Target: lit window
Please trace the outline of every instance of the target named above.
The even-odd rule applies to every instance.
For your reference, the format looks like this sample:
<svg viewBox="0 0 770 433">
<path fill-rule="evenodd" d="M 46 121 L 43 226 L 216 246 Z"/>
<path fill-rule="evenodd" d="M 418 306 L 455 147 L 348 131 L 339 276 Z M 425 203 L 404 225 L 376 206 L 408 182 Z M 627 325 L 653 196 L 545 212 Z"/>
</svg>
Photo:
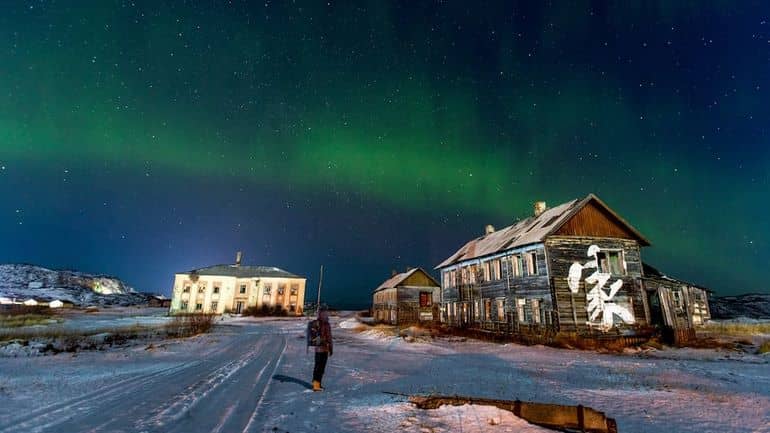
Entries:
<svg viewBox="0 0 770 433">
<path fill-rule="evenodd" d="M 424 308 L 433 306 L 432 305 L 432 293 L 430 292 L 420 292 L 419 297 L 420 307 Z"/>
</svg>

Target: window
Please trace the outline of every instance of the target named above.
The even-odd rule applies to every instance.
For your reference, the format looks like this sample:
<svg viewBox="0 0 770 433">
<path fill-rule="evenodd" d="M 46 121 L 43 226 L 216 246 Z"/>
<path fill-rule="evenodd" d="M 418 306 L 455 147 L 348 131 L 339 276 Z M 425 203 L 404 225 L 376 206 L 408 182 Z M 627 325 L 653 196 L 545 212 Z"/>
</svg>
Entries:
<svg viewBox="0 0 770 433">
<path fill-rule="evenodd" d="M 420 307 L 422 308 L 431 307 L 432 305 L 432 293 L 430 292 L 420 292 L 419 295 L 419 299 Z"/>
<path fill-rule="evenodd" d="M 624 262 L 622 256 L 622 251 L 618 250 L 606 250 L 604 251 L 599 251 L 597 254 L 598 267 L 601 272 L 616 275 L 625 275 Z"/>
<path fill-rule="evenodd" d="M 491 279 L 494 280 L 499 280 L 501 277 L 501 264 L 500 259 L 496 259 L 492 261 L 491 262 L 490 268 Z"/>
<path fill-rule="evenodd" d="M 481 315 L 481 308 L 482 310 L 481 304 L 481 300 L 475 300 L 474 303 L 473 307 L 474 311 L 474 319 L 479 322 Z"/>
<path fill-rule="evenodd" d="M 289 307 L 289 311 L 293 313 L 294 312 L 296 311 L 296 304 L 292 303 Z"/>
<path fill-rule="evenodd" d="M 187 310 L 188 308 L 188 302 L 186 301 L 182 301 L 180 304 L 180 310 Z M 189 290 L 189 287 L 188 288 Z"/>
<path fill-rule="evenodd" d="M 218 307 L 218 303 L 217 301 L 213 301 L 212 303 L 211 301 L 211 310 L 212 312 L 216 312 Z"/>
<path fill-rule="evenodd" d="M 531 299 L 533 300 L 530 300 L 531 306 L 533 323 L 539 324 L 541 321 L 540 313 L 539 300 L 535 299 Z"/>
<path fill-rule="evenodd" d="M 526 300 L 524 299 L 517 299 L 516 301 L 518 322 L 522 323 L 526 322 L 525 311 L 525 306 Z"/>
<path fill-rule="evenodd" d="M 298 294 L 299 286 L 298 284 L 294 283 L 292 283 L 290 289 L 290 295 L 295 296 Z"/>
<path fill-rule="evenodd" d="M 476 282 L 477 275 L 478 271 L 478 265 L 471 265 L 469 268 L 469 283 L 471 284 L 475 284 Z"/>
<path fill-rule="evenodd" d="M 239 294 L 245 294 L 246 292 L 246 288 L 247 288 L 246 284 L 241 284 L 239 290 Z"/>
<path fill-rule="evenodd" d="M 269 295 L 271 294 L 272 284 L 268 283 L 265 283 L 263 287 L 263 291 L 264 295 Z"/>
<path fill-rule="evenodd" d="M 673 297 L 674 305 L 680 311 L 683 307 L 683 303 L 682 299 L 681 292 L 677 290 L 675 290 L 671 292 Z"/>
<path fill-rule="evenodd" d="M 198 311 L 202 310 L 202 304 L 200 303 L 196 303 L 195 310 Z"/>
<path fill-rule="evenodd" d="M 213 292 L 214 294 L 218 294 L 220 291 L 220 287 L 218 286 L 214 286 L 213 288 Z"/>
<path fill-rule="evenodd" d="M 451 270 L 450 273 L 450 281 L 448 287 L 455 287 L 457 282 L 457 274 L 456 270 Z"/>
<path fill-rule="evenodd" d="M 189 293 L 191 291 L 191 287 L 188 285 L 184 287 L 183 292 L 185 293 Z"/>
<path fill-rule="evenodd" d="M 499 321 L 503 321 L 505 320 L 504 307 L 505 302 L 504 299 L 498 299 L 497 301 L 496 299 L 497 320 Z"/>
<path fill-rule="evenodd" d="M 198 293 L 205 293 L 206 285 L 205 283 L 199 283 L 198 286 Z"/>
<path fill-rule="evenodd" d="M 537 275 L 537 257 L 536 252 L 532 252 L 527 254 L 526 255 L 527 275 Z"/>
<path fill-rule="evenodd" d="M 484 317 L 487 321 L 491 320 L 492 303 L 490 299 L 485 299 L 484 302 Z"/>
<path fill-rule="evenodd" d="M 512 275 L 515 277 L 518 277 L 522 275 L 522 264 L 521 257 L 517 255 L 511 256 Z"/>
<path fill-rule="evenodd" d="M 279 283 L 277 289 L 277 294 L 281 296 L 284 295 L 285 289 L 285 283 Z"/>
</svg>

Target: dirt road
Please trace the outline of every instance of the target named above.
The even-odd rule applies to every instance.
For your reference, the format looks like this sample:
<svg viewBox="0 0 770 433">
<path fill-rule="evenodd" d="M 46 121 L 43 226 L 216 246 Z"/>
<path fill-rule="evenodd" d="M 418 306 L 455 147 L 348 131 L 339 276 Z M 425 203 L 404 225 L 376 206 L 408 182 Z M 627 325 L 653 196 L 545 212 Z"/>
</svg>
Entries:
<svg viewBox="0 0 770 433">
<path fill-rule="evenodd" d="M 262 425 L 257 421 L 261 401 L 286 347 L 286 338 L 277 331 L 272 333 L 272 328 L 263 326 L 234 329 L 226 327 L 218 329 L 218 337 L 202 356 L 154 363 L 130 373 L 117 371 L 113 382 L 76 397 L 48 405 L 42 405 L 32 412 L 0 421 L 0 433 L 37 432 L 111 432 L 187 432 L 241 432 L 262 431 Z"/>
</svg>

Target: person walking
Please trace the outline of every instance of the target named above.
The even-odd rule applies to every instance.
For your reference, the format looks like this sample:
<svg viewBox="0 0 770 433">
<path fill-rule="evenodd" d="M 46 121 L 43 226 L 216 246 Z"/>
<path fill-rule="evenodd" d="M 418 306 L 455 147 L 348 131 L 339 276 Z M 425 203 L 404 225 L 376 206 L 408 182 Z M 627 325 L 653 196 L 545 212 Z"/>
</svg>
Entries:
<svg viewBox="0 0 770 433">
<path fill-rule="evenodd" d="M 313 391 L 323 391 L 321 384 L 328 358 L 333 355 L 333 343 L 331 329 L 329 322 L 328 311 L 324 308 L 318 310 L 318 319 L 320 327 L 320 344 L 315 346 L 315 361 L 313 373 Z"/>
</svg>

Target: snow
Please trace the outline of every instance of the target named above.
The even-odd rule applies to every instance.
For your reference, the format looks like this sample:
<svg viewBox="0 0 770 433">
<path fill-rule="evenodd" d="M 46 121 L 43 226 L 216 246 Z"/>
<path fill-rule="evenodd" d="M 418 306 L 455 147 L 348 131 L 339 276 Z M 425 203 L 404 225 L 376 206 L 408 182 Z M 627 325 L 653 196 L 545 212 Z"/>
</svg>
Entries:
<svg viewBox="0 0 770 433">
<path fill-rule="evenodd" d="M 324 380 L 324 393 L 309 391 L 314 354 L 305 350 L 304 333 L 308 319 L 224 318 L 209 335 L 105 351 L 23 358 L 0 358 L 0 433 L 13 431 L 190 431 L 298 432 L 303 431 L 370 432 L 548 432 L 495 407 L 472 405 L 425 410 L 416 409 L 404 396 L 384 393 L 456 395 L 588 406 L 616 419 L 620 432 L 770 432 L 770 378 L 767 357 L 726 350 L 704 349 L 676 349 L 633 351 L 613 355 L 536 346 L 506 345 L 454 338 L 432 338 L 412 329 L 402 334 L 386 327 L 372 327 L 363 331 L 351 314 L 332 319 L 335 347 Z M 9 422 L 28 414 L 24 430 L 14 429 Z M 138 313 L 139 317 L 152 318 L 152 314 Z M 53 407 L 56 417 L 46 417 Z"/>
</svg>

